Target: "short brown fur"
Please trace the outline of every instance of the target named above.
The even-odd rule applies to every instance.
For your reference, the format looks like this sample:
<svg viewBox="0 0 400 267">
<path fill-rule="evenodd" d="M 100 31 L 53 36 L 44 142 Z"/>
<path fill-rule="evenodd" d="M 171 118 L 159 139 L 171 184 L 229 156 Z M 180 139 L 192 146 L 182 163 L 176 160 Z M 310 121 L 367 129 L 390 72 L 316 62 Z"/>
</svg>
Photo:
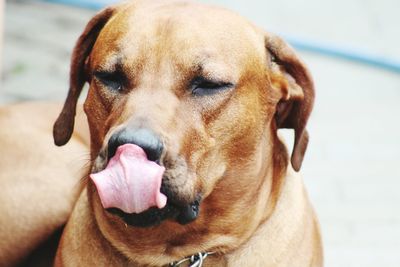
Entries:
<svg viewBox="0 0 400 267">
<path fill-rule="evenodd" d="M 59 104 L 37 102 L 39 103 L 23 103 L 0 106 L 0 146 L 2 154 L 0 158 L 0 266 L 46 266 L 37 262 L 51 262 L 55 250 L 53 246 L 57 239 L 54 233 L 61 230 L 65 224 L 81 191 L 81 179 L 84 174 L 82 170 L 89 160 L 89 135 L 84 114 L 81 106 L 78 106 L 76 120 L 77 128 L 70 141 L 68 146 L 61 148 L 54 147 L 52 140 L 52 125 L 61 107 Z M 50 239 L 55 242 L 46 242 Z"/>
<path fill-rule="evenodd" d="M 54 129 L 56 144 L 62 144 L 69 138 L 60 132 L 72 132 L 74 113 L 73 109 L 82 86 L 79 71 L 87 70 L 90 87 L 84 106 L 88 119 L 91 136 L 91 153 L 92 171 L 104 168 L 104 153 L 108 139 L 120 128 L 135 125 L 149 127 L 162 137 L 166 150 L 162 161 L 167 168 L 168 182 L 176 188 L 175 198 L 189 204 L 199 193 L 202 197 L 200 217 L 186 226 L 167 220 L 157 226 L 146 228 L 128 226 L 118 217 L 103 210 L 94 185 L 90 181 L 80 197 L 63 234 L 56 261 L 56 266 L 162 266 L 201 251 L 213 251 L 217 253 L 207 258 L 204 266 L 322 266 L 322 252 L 318 224 L 298 173 L 303 159 L 308 140 L 305 128 L 314 100 L 313 82 L 307 69 L 289 46 L 279 38 L 261 30 L 237 15 L 223 9 L 184 1 L 132 1 L 106 9 L 98 14 L 87 26 L 74 51 L 78 51 L 81 46 L 93 48 L 73 54 L 70 93 Z M 211 96 L 196 96 L 188 89 L 195 76 L 229 82 L 235 85 L 233 89 L 225 90 Z M 111 91 L 93 75 L 96 71 L 117 71 L 123 72 L 125 78 L 120 92 Z M 292 128 L 295 132 L 295 141 L 290 164 L 288 154 L 277 133 L 279 128 Z"/>
</svg>

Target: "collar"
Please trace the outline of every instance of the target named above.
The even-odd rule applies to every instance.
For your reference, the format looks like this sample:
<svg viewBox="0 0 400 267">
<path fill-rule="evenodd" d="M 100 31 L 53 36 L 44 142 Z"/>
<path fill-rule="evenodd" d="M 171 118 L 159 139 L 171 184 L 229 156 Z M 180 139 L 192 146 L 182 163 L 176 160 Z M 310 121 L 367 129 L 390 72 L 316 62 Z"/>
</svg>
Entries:
<svg viewBox="0 0 400 267">
<path fill-rule="evenodd" d="M 206 259 L 208 255 L 215 254 L 215 252 L 199 252 L 199 253 L 191 255 L 191 256 L 184 258 L 178 261 L 172 262 L 167 266 L 172 267 L 178 267 L 183 266 L 181 265 L 187 262 L 189 263 L 188 267 L 202 267 L 203 265 L 204 260 Z"/>
</svg>

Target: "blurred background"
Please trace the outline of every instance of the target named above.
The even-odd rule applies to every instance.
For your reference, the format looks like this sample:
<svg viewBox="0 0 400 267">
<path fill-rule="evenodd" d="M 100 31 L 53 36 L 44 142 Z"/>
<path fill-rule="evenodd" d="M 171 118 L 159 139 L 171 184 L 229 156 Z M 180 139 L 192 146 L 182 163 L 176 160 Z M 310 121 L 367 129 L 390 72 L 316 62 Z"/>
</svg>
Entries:
<svg viewBox="0 0 400 267">
<path fill-rule="evenodd" d="M 400 44 L 400 0 L 338 0 L 334 1 L 308 0 L 282 0 L 276 1 L 202 0 L 209 3 L 221 5 L 235 10 L 266 29 L 282 35 L 294 45 L 309 67 L 315 79 L 317 96 L 314 110 L 308 127 L 311 138 L 302 171 L 311 200 L 319 216 L 323 235 L 326 266 L 400 266 Z M 55 1 L 15 0 L 5 2 L 4 14 L 0 14 L 4 29 L 1 61 L 0 104 L 31 100 L 43 100 L 62 101 L 66 95 L 68 82 L 69 60 L 74 43 L 87 22 L 100 6 L 109 1 L 73 1 L 63 0 Z"/>
</svg>

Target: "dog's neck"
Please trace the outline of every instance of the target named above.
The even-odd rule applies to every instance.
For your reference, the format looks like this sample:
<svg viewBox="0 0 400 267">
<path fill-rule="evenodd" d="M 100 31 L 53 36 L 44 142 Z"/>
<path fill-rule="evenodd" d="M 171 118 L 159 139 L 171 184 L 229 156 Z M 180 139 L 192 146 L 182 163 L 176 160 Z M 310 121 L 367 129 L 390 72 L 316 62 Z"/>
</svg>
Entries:
<svg viewBox="0 0 400 267">
<path fill-rule="evenodd" d="M 304 243 L 309 241 L 313 234 L 308 230 L 313 229 L 310 225 L 315 224 L 312 216 L 313 212 L 309 206 L 307 197 L 301 177 L 289 166 L 287 172 L 282 180 L 282 186 L 273 211 L 264 222 L 260 226 L 249 240 L 232 253 L 230 253 L 226 256 L 227 266 L 260 266 L 260 262 L 264 266 L 273 266 L 277 265 L 288 266 L 285 262 L 297 257 L 303 253 L 304 257 L 299 257 L 304 260 L 308 256 L 304 250 Z M 273 254 L 264 253 L 260 253 L 259 247 L 262 247 L 264 252 L 273 251 Z M 299 262 L 299 266 L 305 266 L 308 264 Z M 257 257 L 250 257 L 255 254 L 257 254 Z M 293 247 L 299 248 L 293 251 Z M 288 250 L 294 255 L 288 254 Z"/>
</svg>

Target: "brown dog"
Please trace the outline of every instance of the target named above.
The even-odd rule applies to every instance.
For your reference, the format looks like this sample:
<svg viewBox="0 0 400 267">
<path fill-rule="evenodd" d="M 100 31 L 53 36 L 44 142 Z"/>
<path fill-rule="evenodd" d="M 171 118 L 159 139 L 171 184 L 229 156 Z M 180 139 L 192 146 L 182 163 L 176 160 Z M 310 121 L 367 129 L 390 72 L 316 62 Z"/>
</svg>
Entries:
<svg viewBox="0 0 400 267">
<path fill-rule="evenodd" d="M 61 106 L 60 104 L 38 103 L 24 103 L 0 107 L 0 186 L 0 266 L 13 266 L 17 264 L 21 266 L 43 266 L 44 259 L 51 263 L 51 256 L 54 252 L 54 242 L 47 242 L 51 239 L 57 241 L 55 232 L 64 226 L 80 193 L 79 181 L 83 174 L 83 166 L 87 163 L 89 150 L 88 132 L 82 108 L 78 108 L 77 121 L 77 130 L 72 137 L 69 145 L 61 149 L 56 147 L 52 143 L 52 125 Z"/>
<path fill-rule="evenodd" d="M 56 259 L 56 266 L 166 266 L 192 255 L 204 266 L 322 266 L 322 250 L 317 220 L 308 199 L 300 176 L 296 173 L 300 168 L 308 140 L 305 128 L 314 100 L 313 82 L 307 69 L 289 46 L 276 36 L 264 32 L 237 15 L 226 10 L 185 1 L 131 1 L 103 10 L 90 21 L 79 39 L 73 52 L 70 89 L 65 105 L 54 127 L 55 142 L 59 145 L 67 144 L 73 129 L 76 102 L 85 81 L 91 85 L 84 106 L 88 119 L 91 137 L 91 173 L 100 173 L 100 178 L 93 174 L 78 201 L 64 231 Z M 295 140 L 290 162 L 286 148 L 277 135 L 278 128 L 292 128 L 295 132 Z M 125 183 L 146 189 L 134 188 L 137 195 L 126 193 L 128 189 L 112 183 Z M 147 167 L 154 171 L 158 167 L 163 176 L 146 174 Z M 132 180 L 127 171 L 146 173 Z M 113 168 L 123 168 L 119 178 L 112 175 Z M 154 203 L 149 196 L 141 196 L 155 193 Z"/>
</svg>

